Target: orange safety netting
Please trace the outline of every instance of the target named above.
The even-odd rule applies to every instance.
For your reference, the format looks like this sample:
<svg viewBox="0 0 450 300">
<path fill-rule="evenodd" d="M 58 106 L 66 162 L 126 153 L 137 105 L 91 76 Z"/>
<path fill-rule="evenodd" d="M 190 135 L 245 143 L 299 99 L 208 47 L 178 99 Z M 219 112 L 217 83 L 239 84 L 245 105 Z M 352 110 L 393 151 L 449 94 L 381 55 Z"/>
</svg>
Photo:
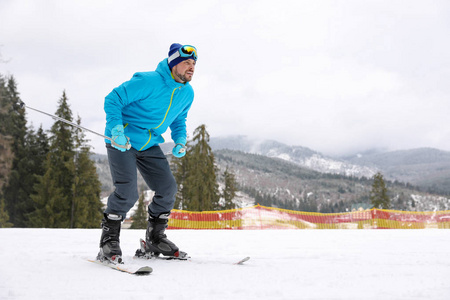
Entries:
<svg viewBox="0 0 450 300">
<path fill-rule="evenodd" d="M 172 211 L 169 223 L 169 229 L 413 229 L 436 228 L 450 228 L 450 211 L 413 212 L 375 209 L 360 211 L 341 213 L 317 213 L 296 211 L 262 206 L 258 205 L 251 207 L 231 210 L 196 212 L 177 210 Z"/>
</svg>

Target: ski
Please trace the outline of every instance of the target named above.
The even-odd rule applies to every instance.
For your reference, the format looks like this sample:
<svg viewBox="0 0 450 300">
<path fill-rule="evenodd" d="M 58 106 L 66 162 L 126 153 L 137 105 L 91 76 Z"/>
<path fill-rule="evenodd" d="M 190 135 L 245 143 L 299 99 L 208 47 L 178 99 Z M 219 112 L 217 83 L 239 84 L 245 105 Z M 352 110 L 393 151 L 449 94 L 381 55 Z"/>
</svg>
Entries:
<svg viewBox="0 0 450 300">
<path fill-rule="evenodd" d="M 153 271 L 152 267 L 146 266 L 131 267 L 123 264 L 114 264 L 107 261 L 102 262 L 98 260 L 92 260 L 88 259 L 89 262 L 92 262 L 101 265 L 106 266 L 112 269 L 122 272 L 134 275 L 147 275 L 151 274 Z"/>
<path fill-rule="evenodd" d="M 190 259 L 190 256 L 185 252 L 181 251 L 177 251 L 175 255 L 171 256 L 161 256 L 158 252 L 158 254 L 151 252 L 146 252 L 145 249 L 146 242 L 142 239 L 140 239 L 140 248 L 136 250 L 136 252 L 134 258 L 145 259 L 152 259 L 173 260 L 180 260 L 184 261 Z"/>
<path fill-rule="evenodd" d="M 185 261 L 190 259 L 191 258 L 187 253 L 182 251 L 178 251 L 175 256 L 162 256 L 158 254 L 156 254 L 152 252 L 146 252 L 145 249 L 146 242 L 142 239 L 140 239 L 140 248 L 136 250 L 136 252 L 134 258 L 137 259 L 145 259 L 149 260 L 151 259 L 172 260 L 180 260 Z M 235 265 L 241 265 L 250 260 L 250 259 L 249 255 L 236 262 L 232 264 Z"/>
<path fill-rule="evenodd" d="M 246 257 L 242 259 L 235 263 L 233 264 L 236 265 L 242 265 L 242 264 L 250 259 L 250 257 Z"/>
</svg>

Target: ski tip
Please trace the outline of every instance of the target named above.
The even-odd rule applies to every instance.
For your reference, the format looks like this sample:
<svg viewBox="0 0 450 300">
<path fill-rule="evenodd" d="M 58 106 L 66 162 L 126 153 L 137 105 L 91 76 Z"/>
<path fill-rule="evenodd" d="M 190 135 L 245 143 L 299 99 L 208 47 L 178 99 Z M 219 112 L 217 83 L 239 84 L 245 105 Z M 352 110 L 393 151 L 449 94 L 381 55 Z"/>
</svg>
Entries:
<svg viewBox="0 0 450 300">
<path fill-rule="evenodd" d="M 250 258 L 249 256 L 247 257 L 246 257 L 242 259 L 236 263 L 234 264 L 238 265 L 241 265 L 245 262 L 251 259 Z"/>
<path fill-rule="evenodd" d="M 153 269 L 151 267 L 147 266 L 143 267 L 142 267 L 135 271 L 134 274 L 139 275 L 148 275 L 152 273 L 153 271 Z"/>
<path fill-rule="evenodd" d="M 103 262 L 102 262 L 98 260 L 94 260 L 88 259 L 89 262 L 91 262 L 104 266 L 108 267 L 115 270 L 130 274 L 137 275 L 147 275 L 151 274 L 153 271 L 152 267 L 147 266 L 139 267 L 137 270 L 135 267 L 122 264 L 116 264 L 108 263 L 107 261 Z"/>
</svg>

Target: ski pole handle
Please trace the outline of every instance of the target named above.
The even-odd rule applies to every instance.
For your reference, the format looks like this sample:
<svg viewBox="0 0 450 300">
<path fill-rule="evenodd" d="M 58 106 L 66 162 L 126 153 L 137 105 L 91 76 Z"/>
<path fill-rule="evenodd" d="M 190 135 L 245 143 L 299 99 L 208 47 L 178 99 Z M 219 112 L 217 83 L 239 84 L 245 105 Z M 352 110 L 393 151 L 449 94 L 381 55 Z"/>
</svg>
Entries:
<svg viewBox="0 0 450 300">
<path fill-rule="evenodd" d="M 107 139 L 111 141 L 111 144 L 115 146 L 116 147 L 117 147 L 128 150 L 132 148 L 131 147 L 130 138 L 126 136 L 125 136 L 127 139 L 127 143 L 125 145 L 121 145 L 115 142 L 113 139 L 106 136 L 103 136 Z"/>
</svg>

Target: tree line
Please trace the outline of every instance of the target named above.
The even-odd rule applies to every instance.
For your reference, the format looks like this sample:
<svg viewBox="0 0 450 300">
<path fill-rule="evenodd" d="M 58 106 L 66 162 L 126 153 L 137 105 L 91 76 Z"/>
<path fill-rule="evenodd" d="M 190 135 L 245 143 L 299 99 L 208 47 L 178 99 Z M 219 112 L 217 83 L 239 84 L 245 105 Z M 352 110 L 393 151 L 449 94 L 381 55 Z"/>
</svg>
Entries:
<svg viewBox="0 0 450 300">
<path fill-rule="evenodd" d="M 36 227 L 59 228 L 98 228 L 102 217 L 102 204 L 100 200 L 101 183 L 98 178 L 94 162 L 90 159 L 91 149 L 83 131 L 57 120 L 48 131 L 43 130 L 42 125 L 36 130 L 32 125 L 27 126 L 26 115 L 24 108 L 20 106 L 20 98 L 14 76 L 5 77 L 0 75 L 0 158 L 0 227 Z M 64 91 L 58 102 L 58 107 L 54 115 L 67 120 L 73 122 L 73 116 L 68 101 L 67 95 Z M 80 124 L 82 119 L 78 116 L 75 122 Z"/>
<path fill-rule="evenodd" d="M 302 198 L 297 201 L 286 201 L 268 193 L 264 193 L 250 186 L 244 186 L 246 185 L 239 186 L 239 189 L 243 191 L 250 196 L 255 199 L 256 203 L 264 206 L 275 207 L 292 210 L 307 212 L 334 213 L 345 212 L 350 204 L 369 203 L 372 207 L 382 209 L 391 209 L 391 199 L 382 173 L 378 173 L 373 176 L 370 194 L 364 199 L 360 198 L 359 201 L 354 200 L 350 203 L 346 203 L 342 200 L 334 203 L 319 203 L 316 194 Z M 400 201 L 407 202 L 403 197 Z"/>
</svg>

